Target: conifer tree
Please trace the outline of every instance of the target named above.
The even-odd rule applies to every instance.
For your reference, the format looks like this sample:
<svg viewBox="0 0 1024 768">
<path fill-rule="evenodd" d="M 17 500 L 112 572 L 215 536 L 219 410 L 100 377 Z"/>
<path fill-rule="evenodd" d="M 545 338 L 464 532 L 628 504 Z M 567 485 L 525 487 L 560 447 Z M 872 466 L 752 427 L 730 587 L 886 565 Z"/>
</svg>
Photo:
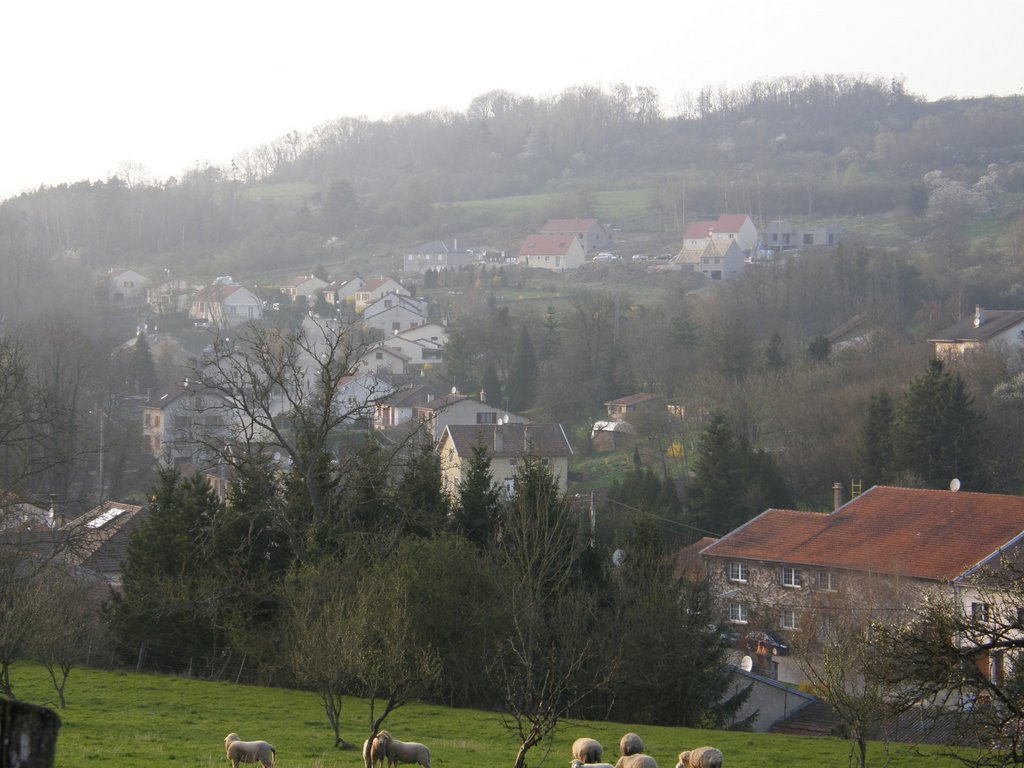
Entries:
<svg viewBox="0 0 1024 768">
<path fill-rule="evenodd" d="M 857 451 L 861 466 L 862 478 L 867 487 L 883 483 L 889 482 L 893 467 L 893 436 L 892 432 L 894 413 L 893 403 L 887 390 L 883 389 L 870 395 L 870 401 L 860 429 Z"/>
<path fill-rule="evenodd" d="M 533 405 L 538 371 L 538 365 L 528 330 L 524 324 L 522 329 L 512 361 L 506 388 L 509 409 L 515 412 L 524 411 Z"/>
<path fill-rule="evenodd" d="M 485 445 L 479 443 L 473 447 L 466 474 L 457 486 L 458 498 L 453 515 L 454 529 L 479 548 L 484 549 L 493 544 L 500 499 L 500 490 L 494 483 L 491 471 L 491 462 Z"/>
</svg>

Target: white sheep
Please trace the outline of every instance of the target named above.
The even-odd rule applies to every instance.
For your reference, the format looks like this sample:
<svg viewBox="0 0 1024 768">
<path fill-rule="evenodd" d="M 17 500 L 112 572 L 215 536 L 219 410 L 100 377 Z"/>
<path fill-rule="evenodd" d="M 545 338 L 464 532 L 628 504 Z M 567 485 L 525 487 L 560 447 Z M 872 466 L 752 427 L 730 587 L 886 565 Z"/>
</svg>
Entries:
<svg viewBox="0 0 1024 768">
<path fill-rule="evenodd" d="M 415 742 L 406 742 L 395 739 L 386 731 L 380 731 L 377 736 L 377 744 L 386 756 L 390 768 L 394 768 L 399 763 L 416 763 L 425 768 L 430 768 L 430 757 L 429 750 L 425 745 Z M 373 753 L 377 754 L 375 749 Z"/>
<path fill-rule="evenodd" d="M 635 753 L 621 756 L 617 762 L 615 768 L 658 768 L 655 760 L 652 756 L 641 753 Z"/>
<path fill-rule="evenodd" d="M 572 747 L 572 755 L 574 759 L 584 764 L 596 764 L 601 758 L 603 753 L 603 749 L 600 743 L 593 738 L 581 737 L 574 741 Z"/>
<path fill-rule="evenodd" d="M 577 759 L 573 759 L 570 764 L 570 768 L 615 768 L 609 763 L 591 763 L 587 764 Z"/>
<path fill-rule="evenodd" d="M 684 751 L 679 754 L 679 761 L 676 768 L 722 768 L 724 758 L 722 753 L 719 749 L 709 746 L 705 746 L 689 751 Z"/>
<path fill-rule="evenodd" d="M 265 741 L 241 741 L 236 733 L 229 733 L 224 739 L 226 754 L 233 768 L 238 768 L 239 763 L 260 763 L 266 768 L 273 768 L 276 756 L 276 751 L 274 747 Z"/>
<path fill-rule="evenodd" d="M 642 739 L 638 734 L 630 732 L 624 735 L 620 740 L 619 749 L 620 755 L 627 756 L 635 754 L 641 754 L 644 750 L 644 745 Z"/>
</svg>

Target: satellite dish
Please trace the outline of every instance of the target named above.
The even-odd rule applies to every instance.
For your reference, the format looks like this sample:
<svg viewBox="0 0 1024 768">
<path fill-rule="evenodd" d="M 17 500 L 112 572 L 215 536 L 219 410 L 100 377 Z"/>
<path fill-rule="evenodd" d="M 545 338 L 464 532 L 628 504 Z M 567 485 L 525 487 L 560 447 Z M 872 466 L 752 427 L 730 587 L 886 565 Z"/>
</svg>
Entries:
<svg viewBox="0 0 1024 768">
<path fill-rule="evenodd" d="M 453 395 L 457 394 L 457 387 L 455 386 L 454 385 L 451 389 L 451 394 Z"/>
<path fill-rule="evenodd" d="M 273 460 L 276 462 L 280 462 L 281 458 L 281 456 L 280 452 L 275 452 L 273 455 Z"/>
<path fill-rule="evenodd" d="M 624 559 L 625 554 L 622 549 L 615 549 L 612 555 L 612 561 L 613 565 L 617 567 L 621 565 Z"/>
<path fill-rule="evenodd" d="M 954 478 L 950 483 L 949 487 L 952 492 L 956 492 L 960 490 L 961 484 L 960 480 L 958 478 Z"/>
<path fill-rule="evenodd" d="M 502 419 L 502 423 L 504 424 L 508 424 L 509 422 L 509 418 L 510 418 L 508 414 L 505 414 Z"/>
<path fill-rule="evenodd" d="M 740 664 L 740 668 L 745 671 L 750 672 L 753 668 L 753 660 L 751 656 L 746 655 L 741 658 Z"/>
</svg>

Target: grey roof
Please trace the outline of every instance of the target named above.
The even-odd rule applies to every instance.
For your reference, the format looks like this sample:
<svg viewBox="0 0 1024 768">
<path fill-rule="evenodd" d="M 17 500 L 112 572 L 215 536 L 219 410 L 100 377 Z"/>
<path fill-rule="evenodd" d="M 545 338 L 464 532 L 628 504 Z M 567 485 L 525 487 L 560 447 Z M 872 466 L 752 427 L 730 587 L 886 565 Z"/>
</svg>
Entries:
<svg viewBox="0 0 1024 768">
<path fill-rule="evenodd" d="M 974 341 L 981 342 L 986 341 L 1024 322 L 1024 310 L 982 310 L 982 323 L 976 327 L 974 323 L 975 319 L 973 314 L 941 331 L 935 336 L 927 340 L 930 342 L 967 342 Z"/>
<path fill-rule="evenodd" d="M 449 425 L 445 431 L 449 434 L 456 449 L 460 455 L 467 456 L 477 444 L 482 444 L 487 447 L 489 457 L 516 457 L 530 455 L 547 458 L 573 455 L 573 450 L 561 425 L 556 423 L 536 424 L 509 423 L 490 425 Z"/>
</svg>

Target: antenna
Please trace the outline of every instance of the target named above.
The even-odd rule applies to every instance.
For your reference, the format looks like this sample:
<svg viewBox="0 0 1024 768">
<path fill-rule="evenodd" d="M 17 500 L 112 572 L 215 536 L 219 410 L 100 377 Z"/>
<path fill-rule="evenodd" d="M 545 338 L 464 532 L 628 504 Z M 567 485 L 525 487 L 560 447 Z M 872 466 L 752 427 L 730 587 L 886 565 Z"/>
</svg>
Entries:
<svg viewBox="0 0 1024 768">
<path fill-rule="evenodd" d="M 960 490 L 961 484 L 960 480 L 957 478 L 953 478 L 950 483 L 949 487 L 952 492 L 956 492 Z"/>
</svg>

